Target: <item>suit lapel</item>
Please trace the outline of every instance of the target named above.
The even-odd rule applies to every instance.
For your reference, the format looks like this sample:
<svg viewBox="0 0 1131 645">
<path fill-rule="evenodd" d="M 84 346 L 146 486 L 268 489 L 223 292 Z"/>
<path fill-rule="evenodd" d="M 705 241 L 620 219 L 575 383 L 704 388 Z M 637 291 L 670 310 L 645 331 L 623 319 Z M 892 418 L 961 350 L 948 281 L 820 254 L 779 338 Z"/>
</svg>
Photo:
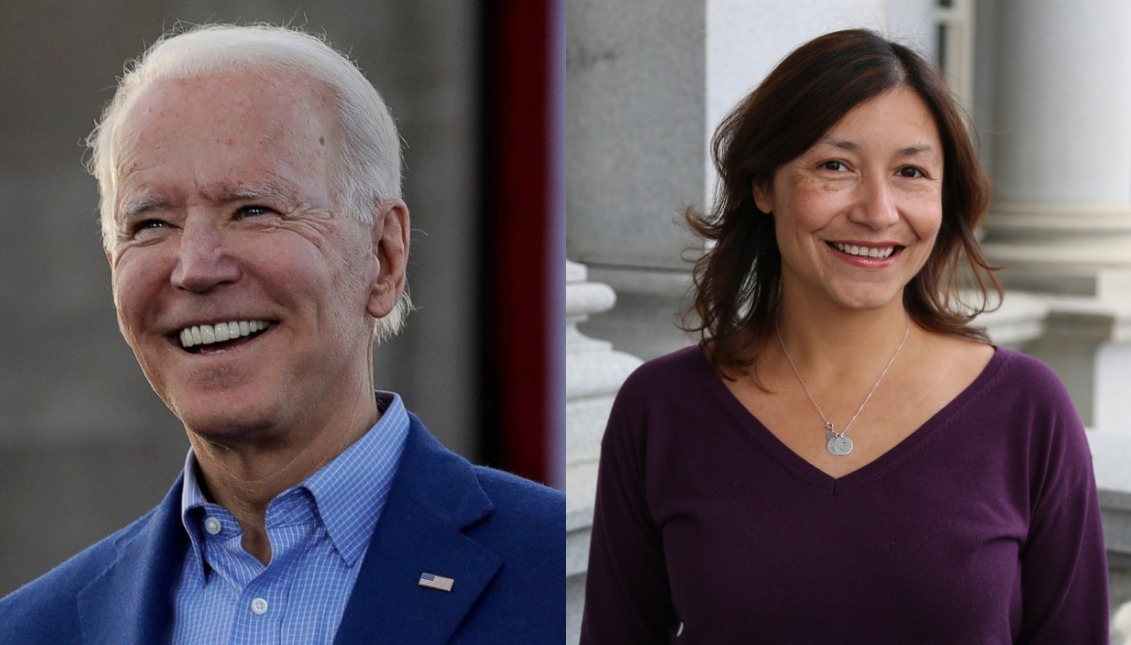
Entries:
<svg viewBox="0 0 1131 645">
<path fill-rule="evenodd" d="M 336 643 L 411 643 L 424 645 L 447 642 L 498 570 L 501 560 L 496 553 L 464 535 L 463 529 L 489 514 L 492 507 L 468 463 L 433 440 L 419 420 L 414 417 L 393 485 L 370 544 L 336 638 Z M 418 585 L 422 572 L 453 579 L 452 591 L 442 591 Z"/>
<path fill-rule="evenodd" d="M 447 642 L 498 571 L 502 561 L 497 553 L 466 536 L 463 530 L 491 513 L 493 508 L 467 461 L 438 444 L 414 415 L 394 483 L 368 549 L 336 637 L 335 643 L 411 643 L 423 645 Z M 117 557 L 104 572 L 78 594 L 78 607 L 84 642 L 111 643 L 166 642 L 172 621 L 173 594 L 189 546 L 180 519 L 181 480 L 177 482 L 161 504 L 117 545 Z M 418 582 L 424 572 L 453 579 L 451 592 L 422 587 Z"/>
<path fill-rule="evenodd" d="M 142 522 L 137 531 L 123 537 L 117 546 L 118 555 L 104 573 L 79 592 L 78 603 L 84 642 L 103 643 L 154 643 L 167 641 L 172 617 L 173 591 L 179 577 L 187 547 L 187 539 L 179 516 L 181 483 L 179 480 L 162 503 Z"/>
</svg>

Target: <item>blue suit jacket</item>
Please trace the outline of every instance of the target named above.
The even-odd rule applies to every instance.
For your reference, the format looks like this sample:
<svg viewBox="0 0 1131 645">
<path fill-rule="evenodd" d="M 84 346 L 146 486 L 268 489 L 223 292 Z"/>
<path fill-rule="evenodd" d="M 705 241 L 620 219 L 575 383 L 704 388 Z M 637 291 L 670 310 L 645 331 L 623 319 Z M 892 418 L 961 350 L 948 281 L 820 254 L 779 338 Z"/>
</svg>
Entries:
<svg viewBox="0 0 1131 645">
<path fill-rule="evenodd" d="M 564 538 L 564 497 L 561 493 L 499 471 L 473 466 L 439 444 L 413 415 L 402 459 L 335 639 L 334 643 L 563 643 L 565 631 Z M 189 544 L 179 515 L 182 483 L 179 479 L 160 505 L 134 523 L 93 546 L 0 601 L 0 641 L 6 644 L 146 644 L 167 642 L 172 610 L 172 596 Z M 455 579 L 450 593 L 417 586 L 421 572 L 429 572 Z"/>
</svg>

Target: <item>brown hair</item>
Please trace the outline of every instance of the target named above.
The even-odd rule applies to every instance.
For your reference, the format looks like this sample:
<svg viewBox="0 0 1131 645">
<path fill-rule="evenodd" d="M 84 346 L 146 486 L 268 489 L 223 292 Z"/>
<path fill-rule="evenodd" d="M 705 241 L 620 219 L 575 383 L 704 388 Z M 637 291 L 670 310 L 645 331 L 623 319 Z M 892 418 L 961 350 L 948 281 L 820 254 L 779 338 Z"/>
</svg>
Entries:
<svg viewBox="0 0 1131 645">
<path fill-rule="evenodd" d="M 684 214 L 690 230 L 709 243 L 693 266 L 694 302 L 684 318 L 684 330 L 699 333 L 713 367 L 727 377 L 750 370 L 758 350 L 773 332 L 781 299 L 781 256 L 776 242 L 773 216 L 759 210 L 754 201 L 753 186 L 771 184 L 774 170 L 804 153 L 854 107 L 895 87 L 906 87 L 919 94 L 934 116 L 943 149 L 942 221 L 933 251 L 923 267 L 905 288 L 902 303 L 915 323 L 928 330 L 988 341 L 985 330 L 969 324 L 976 315 L 991 308 L 991 291 L 999 302 L 1002 290 L 973 233 L 984 217 L 990 201 L 990 183 L 978 159 L 959 107 L 936 70 L 915 51 L 866 30 L 852 29 L 822 35 L 788 55 L 719 125 L 712 142 L 712 153 L 720 179 L 711 213 L 701 213 L 689 207 Z M 977 307 L 957 300 L 958 288 L 965 282 L 981 297 Z"/>
</svg>

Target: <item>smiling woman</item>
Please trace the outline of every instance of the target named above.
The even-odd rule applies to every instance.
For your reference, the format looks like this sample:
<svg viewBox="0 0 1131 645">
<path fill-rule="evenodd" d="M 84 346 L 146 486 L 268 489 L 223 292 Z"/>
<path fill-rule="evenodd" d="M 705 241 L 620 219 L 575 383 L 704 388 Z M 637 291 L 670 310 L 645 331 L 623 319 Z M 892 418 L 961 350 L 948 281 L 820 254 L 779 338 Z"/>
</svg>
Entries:
<svg viewBox="0 0 1131 645">
<path fill-rule="evenodd" d="M 922 268 L 908 283 L 904 295 L 908 315 L 927 330 L 985 341 L 983 330 L 967 325 L 1001 291 L 973 234 L 990 204 L 990 183 L 976 155 L 962 115 L 946 87 L 928 62 L 911 50 L 861 31 L 848 31 L 819 38 L 789 57 L 725 118 L 714 138 L 714 153 L 721 179 L 721 194 L 709 216 L 688 210 L 688 224 L 700 237 L 715 242 L 715 248 L 696 262 L 695 312 L 699 320 L 690 327 L 711 337 L 710 360 L 717 369 L 744 369 L 754 364 L 755 353 L 766 344 L 778 316 L 781 263 L 773 217 L 750 217 L 751 213 L 772 214 L 772 204 L 756 204 L 756 193 L 769 191 L 780 169 L 794 167 L 803 160 L 849 172 L 847 154 L 861 155 L 863 141 L 843 140 L 834 129 L 871 127 L 873 132 L 890 127 L 889 118 L 919 121 L 910 127 L 935 141 L 932 147 L 909 132 L 888 153 L 915 158 L 917 162 L 891 168 L 891 173 L 925 173 L 923 157 L 930 157 L 934 176 L 924 176 L 941 198 L 938 234 Z M 982 294 L 981 308 L 953 302 L 963 270 L 970 286 Z M 902 97 L 916 110 L 903 115 L 889 96 L 875 105 L 887 93 Z"/>
<path fill-rule="evenodd" d="M 900 88 L 887 91 L 853 109 L 807 152 L 776 169 L 770 182 L 759 181 L 754 187 L 755 203 L 760 211 L 774 214 L 777 246 L 782 256 L 783 290 L 796 292 L 785 299 L 812 311 L 833 303 L 847 307 L 877 307 L 891 301 L 925 264 L 933 247 L 942 220 L 941 193 L 943 169 L 937 128 L 926 104 L 912 91 Z"/>
<path fill-rule="evenodd" d="M 819 37 L 791 54 L 722 122 L 713 144 L 721 188 L 711 213 L 686 212 L 690 228 L 707 242 L 696 263 L 694 303 L 688 327 L 702 336 L 699 345 L 650 361 L 633 373 L 617 395 L 602 446 L 581 642 L 936 643 L 1106 643 L 1107 579 L 1099 510 L 1087 441 L 1064 387 L 1047 367 L 1018 353 L 990 345 L 984 331 L 968 323 L 1001 293 L 973 234 L 989 204 L 989 187 L 959 111 L 938 74 L 918 53 L 869 31 L 847 30 Z M 957 298 L 960 285 L 981 296 L 980 306 L 968 307 Z"/>
</svg>

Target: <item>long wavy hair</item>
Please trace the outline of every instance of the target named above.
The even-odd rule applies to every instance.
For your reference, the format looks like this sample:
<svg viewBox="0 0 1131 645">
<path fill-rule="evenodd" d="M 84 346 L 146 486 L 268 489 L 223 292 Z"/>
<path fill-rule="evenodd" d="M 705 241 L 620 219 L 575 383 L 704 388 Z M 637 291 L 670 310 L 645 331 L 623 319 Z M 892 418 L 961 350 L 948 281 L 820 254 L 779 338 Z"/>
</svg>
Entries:
<svg viewBox="0 0 1131 645">
<path fill-rule="evenodd" d="M 689 207 L 684 214 L 687 225 L 705 244 L 693 268 L 694 300 L 684 316 L 683 329 L 699 334 L 713 368 L 727 378 L 753 373 L 758 351 L 773 334 L 780 306 L 782 269 L 773 217 L 755 206 L 753 186 L 770 184 L 775 170 L 804 153 L 853 108 L 889 90 L 903 86 L 915 92 L 928 105 L 938 129 L 943 151 L 942 221 L 932 253 L 921 270 L 904 289 L 903 303 L 913 322 L 928 330 L 989 342 L 984 329 L 970 324 L 975 316 L 998 305 L 1003 291 L 974 234 L 990 203 L 991 185 L 978 159 L 963 114 L 937 71 L 919 53 L 868 30 L 854 29 L 828 33 L 805 44 L 786 57 L 761 84 L 725 117 L 712 139 L 712 156 L 720 178 L 712 209 L 706 214 Z M 958 296 L 962 288 L 974 295 L 968 303 Z"/>
</svg>

